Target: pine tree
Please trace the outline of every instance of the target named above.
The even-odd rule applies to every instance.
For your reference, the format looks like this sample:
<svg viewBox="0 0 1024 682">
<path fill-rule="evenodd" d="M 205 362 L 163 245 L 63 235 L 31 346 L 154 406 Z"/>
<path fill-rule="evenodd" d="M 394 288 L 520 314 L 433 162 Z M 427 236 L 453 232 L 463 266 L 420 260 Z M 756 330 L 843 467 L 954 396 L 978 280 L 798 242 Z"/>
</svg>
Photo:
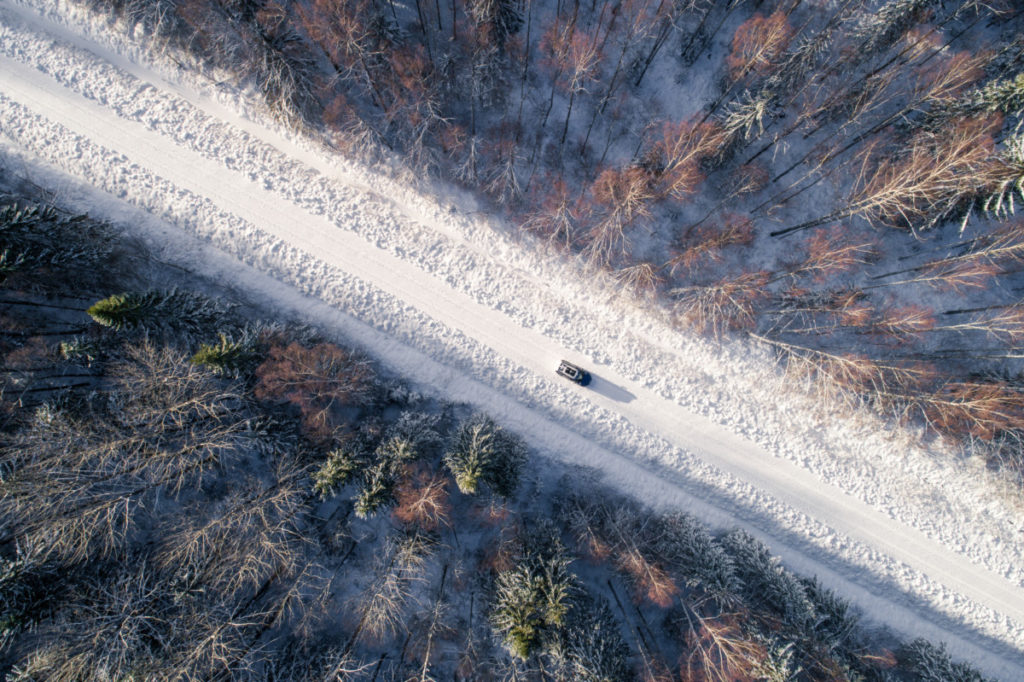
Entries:
<svg viewBox="0 0 1024 682">
<path fill-rule="evenodd" d="M 512 655 L 525 661 L 541 644 L 561 641 L 567 616 L 572 610 L 571 600 L 577 584 L 576 576 L 567 569 L 571 561 L 565 554 L 560 542 L 542 529 L 535 533 L 514 567 L 499 573 L 490 618 L 491 623 Z"/>
<path fill-rule="evenodd" d="M 462 426 L 457 434 L 455 446 L 445 455 L 445 463 L 452 473 L 461 493 L 475 495 L 489 465 L 494 456 L 492 440 L 493 434 L 489 432 L 485 422 L 467 423 Z"/>
<path fill-rule="evenodd" d="M 734 601 L 742 586 L 736 575 L 731 557 L 711 535 L 703 524 L 689 514 L 675 513 L 659 518 L 657 524 L 658 536 L 656 553 L 664 559 L 676 572 L 684 577 L 688 586 L 698 588 L 718 599 L 722 604 Z"/>
<path fill-rule="evenodd" d="M 58 353 L 60 358 L 67 361 L 82 363 L 89 367 L 102 354 L 104 349 L 102 343 L 83 337 L 79 336 L 73 338 L 69 341 L 62 341 L 58 346 Z"/>
<path fill-rule="evenodd" d="M 66 214 L 51 206 L 25 202 L 0 205 L 0 280 L 15 274 L 21 277 L 38 276 L 34 284 L 46 288 L 65 285 L 73 280 L 75 286 L 100 280 L 103 270 L 99 265 L 110 259 L 115 241 L 112 232 L 106 225 L 89 220 L 83 215 Z"/>
<path fill-rule="evenodd" d="M 805 631 L 816 622 L 816 612 L 803 584 L 798 578 L 782 566 L 777 558 L 772 556 L 765 545 L 745 531 L 737 529 L 726 534 L 721 541 L 724 548 L 731 555 L 736 572 L 743 585 L 743 595 L 748 605 L 767 609 L 782 618 L 789 625 Z"/>
<path fill-rule="evenodd" d="M 102 325 L 119 331 L 123 329 L 136 327 L 144 321 L 153 317 L 160 307 L 161 297 L 159 293 L 150 291 L 143 293 L 130 293 L 116 294 L 97 302 L 86 311 L 96 322 Z"/>
<path fill-rule="evenodd" d="M 202 344 L 199 349 L 190 360 L 193 364 L 208 366 L 216 373 L 223 376 L 237 377 L 256 360 L 255 345 L 253 338 L 244 338 L 238 341 L 232 340 L 225 334 L 221 333 L 217 344 Z"/>
<path fill-rule="evenodd" d="M 313 475 L 314 483 L 314 491 L 319 495 L 321 499 L 325 499 L 336 493 L 338 489 L 351 481 L 354 477 L 364 466 L 353 454 L 346 450 L 338 449 L 329 453 L 327 460 Z"/>
<path fill-rule="evenodd" d="M 500 573 L 497 578 L 495 603 L 490 616 L 491 625 L 501 634 L 503 642 L 512 656 L 525 660 L 533 653 L 538 637 L 538 628 L 541 622 L 536 607 L 537 597 L 536 584 L 528 566 L 521 564 L 513 569 Z"/>
<path fill-rule="evenodd" d="M 199 332 L 218 321 L 224 314 L 225 308 L 202 295 L 174 289 L 167 291 L 124 292 L 98 301 L 86 311 L 97 323 L 118 331 L 135 328 L 176 330 L 194 332 Z"/>
<path fill-rule="evenodd" d="M 804 669 L 794 661 L 795 651 L 793 642 L 781 642 L 773 639 L 765 646 L 766 654 L 762 660 L 758 661 L 752 672 L 756 675 L 759 682 L 794 682 Z"/>
<path fill-rule="evenodd" d="M 572 679 L 588 682 L 625 682 L 632 679 L 632 672 L 628 664 L 629 648 L 622 637 L 619 625 L 615 619 L 606 599 L 593 599 L 587 595 L 574 603 L 570 622 L 567 626 L 566 641 L 568 668 Z"/>
<path fill-rule="evenodd" d="M 384 463 L 378 463 L 366 472 L 363 485 L 356 497 L 354 509 L 357 516 L 364 519 L 373 515 L 392 500 L 394 483 Z"/>
<path fill-rule="evenodd" d="M 814 607 L 817 618 L 813 628 L 815 637 L 831 651 L 838 651 L 843 654 L 856 644 L 859 628 L 859 618 L 848 602 L 841 599 L 814 579 L 804 579 L 804 584 L 807 595 Z"/>
<path fill-rule="evenodd" d="M 918 682 L 987 682 L 985 677 L 965 663 L 954 662 L 943 644 L 935 645 L 924 639 L 918 638 L 904 646 L 898 655 L 899 661 L 908 668 Z"/>
<path fill-rule="evenodd" d="M 404 411 L 388 430 L 388 435 L 408 441 L 414 449 L 424 457 L 430 457 L 439 449 L 443 441 L 439 431 L 440 419 L 438 415 L 412 411 Z"/>
<path fill-rule="evenodd" d="M 525 445 L 519 437 L 506 431 L 485 415 L 475 415 L 460 426 L 444 459 L 446 465 L 452 473 L 460 490 L 465 494 L 477 494 L 481 484 L 486 484 L 498 497 L 509 498 L 514 494 L 526 456 Z"/>
</svg>

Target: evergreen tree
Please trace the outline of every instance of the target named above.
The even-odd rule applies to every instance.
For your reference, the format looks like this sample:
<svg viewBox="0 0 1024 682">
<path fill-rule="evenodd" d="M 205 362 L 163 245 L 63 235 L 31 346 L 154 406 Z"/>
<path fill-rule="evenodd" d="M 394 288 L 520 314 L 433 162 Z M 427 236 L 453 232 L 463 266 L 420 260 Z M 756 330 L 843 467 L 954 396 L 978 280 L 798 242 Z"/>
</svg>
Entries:
<svg viewBox="0 0 1024 682">
<path fill-rule="evenodd" d="M 731 556 L 736 573 L 742 584 L 742 593 L 749 606 L 764 608 L 780 617 L 790 626 L 805 631 L 812 627 L 816 620 L 815 610 L 801 581 L 781 565 L 776 557 L 772 556 L 765 545 L 745 531 L 737 529 L 726 534 L 722 540 L 722 545 Z"/>
<path fill-rule="evenodd" d="M 537 607 L 538 596 L 536 582 L 529 567 L 525 564 L 521 564 L 511 569 L 501 572 L 497 578 L 495 603 L 491 612 L 490 619 L 493 627 L 500 633 L 503 642 L 512 656 L 525 660 L 533 653 L 538 639 L 538 631 L 541 621 Z"/>
<path fill-rule="evenodd" d="M 137 328 L 175 330 L 196 333 L 219 321 L 225 311 L 222 306 L 199 294 L 172 289 L 167 291 L 128 292 L 114 295 L 96 302 L 86 311 L 97 323 L 118 331 Z"/>
<path fill-rule="evenodd" d="M 815 637 L 831 651 L 837 651 L 841 654 L 847 654 L 850 649 L 856 646 L 859 628 L 859 618 L 848 602 L 841 599 L 814 579 L 804 579 L 804 584 L 807 596 L 812 602 L 817 618 L 813 628 Z"/>
<path fill-rule="evenodd" d="M 571 618 L 566 630 L 567 667 L 572 679 L 588 682 L 625 682 L 633 678 L 628 664 L 629 648 L 622 636 L 620 628 L 605 598 L 598 600 L 585 595 L 573 605 Z"/>
<path fill-rule="evenodd" d="M 339 488 L 350 482 L 362 468 L 363 464 L 349 452 L 345 450 L 338 449 L 329 453 L 327 460 L 313 475 L 314 483 L 314 491 L 319 495 L 321 499 L 325 499 L 336 493 Z"/>
<path fill-rule="evenodd" d="M 388 471 L 385 463 L 378 463 L 366 472 L 364 482 L 355 500 L 354 510 L 357 516 L 364 519 L 373 515 L 392 500 L 394 483 Z"/>
<path fill-rule="evenodd" d="M 372 457 L 373 464 L 365 471 L 361 486 L 355 498 L 355 513 L 360 519 L 372 516 L 394 500 L 394 488 L 406 465 L 415 461 L 419 456 L 413 442 L 407 438 L 392 436 L 377 446 Z M 334 471 L 338 472 L 339 480 L 348 480 L 358 463 L 349 456 L 339 455 L 334 465 Z M 328 485 L 331 471 L 325 471 L 325 485 Z"/>
<path fill-rule="evenodd" d="M 494 456 L 493 435 L 487 428 L 487 423 L 465 423 L 458 431 L 455 444 L 445 456 L 445 463 L 451 471 L 460 490 L 465 494 L 476 494 L 481 480 L 485 477 L 486 470 Z"/>
<path fill-rule="evenodd" d="M 684 577 L 688 586 L 698 588 L 711 595 L 723 603 L 734 602 L 742 587 L 734 570 L 732 558 L 712 536 L 701 522 L 688 514 L 674 513 L 658 518 L 658 528 L 657 553 L 678 573 Z"/>
<path fill-rule="evenodd" d="M 58 354 L 61 359 L 71 362 L 77 362 L 90 366 L 103 352 L 103 346 L 100 342 L 79 336 L 74 338 L 69 341 L 62 341 L 58 346 Z"/>
<path fill-rule="evenodd" d="M 576 576 L 567 569 L 572 560 L 566 556 L 563 546 L 547 527 L 542 527 L 527 539 L 527 544 L 514 567 L 498 574 L 490 619 L 492 625 L 512 656 L 525 660 L 542 646 L 549 650 L 556 644 L 564 640 L 564 630 L 567 614 L 571 613 L 571 600 L 577 584 Z"/>
<path fill-rule="evenodd" d="M 793 642 L 782 642 L 774 640 L 767 643 L 765 647 L 766 654 L 762 660 L 758 661 L 753 671 L 760 682 L 795 682 L 803 669 L 794 660 L 795 650 Z"/>
<path fill-rule="evenodd" d="M 72 216 L 57 211 L 54 207 L 22 203 L 0 205 L 0 273 L 8 273 L 45 268 L 67 267 L 73 265 L 86 268 L 92 267 L 109 257 L 112 251 L 110 231 L 104 226 L 86 220 L 85 216 Z"/>
<path fill-rule="evenodd" d="M 486 415 L 476 415 L 460 425 L 444 460 L 453 475 L 460 490 L 466 494 L 477 494 L 481 483 L 488 485 L 495 494 L 503 498 L 510 498 L 517 488 L 521 471 L 526 459 L 526 446 L 519 437 L 504 430 Z"/>
<path fill-rule="evenodd" d="M 899 661 L 907 667 L 908 671 L 915 675 L 914 679 L 918 682 L 986 682 L 986 678 L 966 663 L 953 662 L 943 643 L 937 646 L 921 638 L 914 640 L 902 648 L 898 655 Z"/>
<path fill-rule="evenodd" d="M 253 364 L 256 359 L 255 338 L 247 335 L 238 341 L 230 339 L 226 334 L 221 333 L 217 344 L 202 344 L 199 349 L 190 360 L 193 364 L 209 366 L 215 373 L 224 376 L 236 377 Z"/>
<path fill-rule="evenodd" d="M 423 457 L 431 457 L 441 447 L 443 440 L 439 432 L 440 417 L 437 415 L 405 410 L 388 430 L 389 436 L 409 441 L 418 454 Z"/>
</svg>

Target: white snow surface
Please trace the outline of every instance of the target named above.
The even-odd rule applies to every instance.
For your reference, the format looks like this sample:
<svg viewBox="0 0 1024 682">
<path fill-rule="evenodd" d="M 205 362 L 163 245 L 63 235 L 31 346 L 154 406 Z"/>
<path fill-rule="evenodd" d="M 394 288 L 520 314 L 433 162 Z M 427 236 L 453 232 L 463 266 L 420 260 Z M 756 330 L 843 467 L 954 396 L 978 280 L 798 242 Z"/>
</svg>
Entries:
<svg viewBox="0 0 1024 682">
<path fill-rule="evenodd" d="M 516 238 L 514 229 L 482 214 L 464 193 L 438 185 L 416 188 L 402 176 L 339 157 L 273 126 L 248 94 L 204 80 L 130 41 L 123 31 L 62 2 L 0 0 L 0 151 L 7 166 L 18 166 L 44 186 L 61 188 L 62 200 L 144 238 L 160 257 L 204 275 L 276 312 L 315 324 L 361 346 L 429 392 L 475 404 L 524 436 L 544 455 L 602 470 L 607 482 L 655 506 L 686 509 L 718 528 L 742 525 L 764 541 L 795 571 L 813 576 L 860 606 L 871 621 L 910 635 L 946 642 L 952 652 L 1002 680 L 1024 679 L 1024 567 L 1019 495 L 980 463 L 865 412 L 818 404 L 778 370 L 767 351 L 741 342 L 715 344 L 673 329 L 656 310 L 618 294 L 610 281 Z M 592 369 L 595 380 L 581 389 L 552 374 L 561 357 Z"/>
</svg>

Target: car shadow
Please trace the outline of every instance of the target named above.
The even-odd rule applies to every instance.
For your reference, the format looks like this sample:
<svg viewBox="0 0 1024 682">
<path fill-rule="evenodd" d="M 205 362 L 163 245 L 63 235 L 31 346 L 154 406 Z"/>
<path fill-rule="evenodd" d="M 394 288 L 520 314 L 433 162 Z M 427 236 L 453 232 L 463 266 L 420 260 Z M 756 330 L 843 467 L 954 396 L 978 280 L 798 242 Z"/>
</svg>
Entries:
<svg viewBox="0 0 1024 682">
<path fill-rule="evenodd" d="M 629 391 L 598 376 L 598 375 L 591 373 L 591 382 L 588 388 L 612 400 L 619 402 L 627 403 L 636 399 L 635 395 Z"/>
</svg>

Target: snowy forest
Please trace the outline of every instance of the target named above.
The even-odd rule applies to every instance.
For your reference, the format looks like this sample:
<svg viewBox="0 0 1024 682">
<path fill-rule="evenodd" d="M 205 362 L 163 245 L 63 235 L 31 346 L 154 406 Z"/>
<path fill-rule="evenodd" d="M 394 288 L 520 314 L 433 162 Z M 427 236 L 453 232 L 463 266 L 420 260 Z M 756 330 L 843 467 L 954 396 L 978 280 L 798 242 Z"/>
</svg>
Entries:
<svg viewBox="0 0 1024 682">
<path fill-rule="evenodd" d="M 596 483 L 590 472 L 537 461 L 518 435 L 468 407 L 424 397 L 358 351 L 325 339 L 312 328 L 260 321 L 260 310 L 213 293 L 209 282 L 193 277 L 193 289 L 165 286 L 188 279 L 111 226 L 61 209 L 46 192 L 5 172 L 0 177 L 0 245 L 4 266 L 0 287 L 0 536 L 0 679 L 23 681 L 142 680 L 559 680 L 568 681 L 903 680 L 981 681 L 983 676 L 924 639 L 901 643 L 892 633 L 861 625 L 857 611 L 814 579 L 792 574 L 763 544 L 742 529 L 715 534 L 690 514 L 653 511 Z"/>
<path fill-rule="evenodd" d="M 454 182 L 471 189 L 533 242 L 569 255 L 583 274 L 603 271 L 680 328 L 720 337 L 738 335 L 771 347 L 794 380 L 829 399 L 866 405 L 969 446 L 1012 475 L 1020 471 L 1024 408 L 1018 348 L 1024 331 L 1019 265 L 1024 255 L 1024 223 L 1014 215 L 1024 187 L 1024 35 L 1020 5 L 1010 0 L 456 0 L 120 0 L 88 3 L 118 16 L 117 30 L 143 31 L 168 48 L 192 55 L 211 78 L 231 77 L 259 91 L 279 119 L 352 156 L 400 160 L 412 177 Z"/>
</svg>

